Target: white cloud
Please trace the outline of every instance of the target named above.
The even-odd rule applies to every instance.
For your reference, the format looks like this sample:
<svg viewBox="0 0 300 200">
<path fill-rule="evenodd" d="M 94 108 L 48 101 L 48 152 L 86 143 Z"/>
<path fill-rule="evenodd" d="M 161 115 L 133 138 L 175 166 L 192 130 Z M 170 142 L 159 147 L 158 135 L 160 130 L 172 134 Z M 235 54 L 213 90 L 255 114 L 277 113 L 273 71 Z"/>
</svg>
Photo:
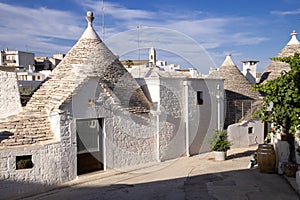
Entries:
<svg viewBox="0 0 300 200">
<path fill-rule="evenodd" d="M 132 35 L 131 42 L 136 42 L 137 38 L 137 26 L 141 24 L 141 29 L 145 29 L 151 27 L 165 28 L 177 31 L 188 38 L 192 38 L 203 47 L 207 49 L 213 49 L 233 45 L 256 45 L 268 39 L 256 34 L 255 23 L 249 26 L 249 19 L 245 18 L 221 17 L 203 17 L 201 11 L 196 11 L 186 12 L 180 16 L 179 11 L 173 12 L 166 12 L 162 10 L 152 11 L 147 11 L 139 9 L 131 9 L 118 4 L 105 1 L 105 40 L 112 36 L 125 30 L 135 30 Z M 66 11 L 43 8 L 32 8 L 16 6 L 0 3 L 0 18 L 2 22 L 0 26 L 0 48 L 14 48 L 27 47 L 29 51 L 41 52 L 46 54 L 59 52 L 66 53 L 69 49 L 80 37 L 85 27 L 84 13 L 78 14 Z M 141 39 L 146 44 L 151 46 L 163 44 L 170 49 L 182 48 L 187 52 L 189 49 L 183 41 L 173 39 L 167 34 L 163 34 L 156 32 L 156 34 L 141 33 Z M 76 2 L 87 10 L 92 10 L 96 19 L 94 23 L 95 30 L 101 35 L 101 1 L 89 0 L 76 0 Z M 242 30 L 252 30 L 251 32 Z"/>
<path fill-rule="evenodd" d="M 121 20 L 126 20 L 145 19 L 149 19 L 153 18 L 154 14 L 154 13 L 148 11 L 137 9 L 130 9 L 120 5 L 121 4 L 113 3 L 105 1 L 104 5 L 104 9 L 105 15 L 109 15 L 116 19 Z M 79 0 L 78 3 L 88 9 L 92 10 L 96 13 L 102 13 L 102 3 L 101 1 L 89 0 Z"/>
<path fill-rule="evenodd" d="M 27 46 L 31 47 L 30 51 L 51 52 L 53 53 L 58 50 L 64 51 L 65 50 L 70 48 L 63 44 L 55 43 L 55 39 L 66 40 L 77 40 L 83 30 L 78 23 L 78 17 L 70 12 L 54 10 L 45 8 L 40 8 L 36 9 L 11 5 L 3 3 L 0 3 L 0 16 L 1 22 L 0 31 L 1 35 L 0 40 L 0 46 L 4 48 L 3 45 L 9 45 L 8 48 L 18 48 Z"/>
<path fill-rule="evenodd" d="M 271 14 L 280 15 L 296 15 L 300 14 L 300 7 L 299 9 L 287 11 L 271 11 Z"/>
</svg>

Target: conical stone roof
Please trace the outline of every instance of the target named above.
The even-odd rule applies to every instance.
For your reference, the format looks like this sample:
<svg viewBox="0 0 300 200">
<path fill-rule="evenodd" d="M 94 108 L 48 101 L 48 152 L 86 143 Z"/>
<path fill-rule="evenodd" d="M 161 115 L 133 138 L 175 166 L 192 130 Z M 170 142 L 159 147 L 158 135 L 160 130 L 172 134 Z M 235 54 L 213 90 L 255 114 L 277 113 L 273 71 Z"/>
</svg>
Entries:
<svg viewBox="0 0 300 200">
<path fill-rule="evenodd" d="M 259 96 L 259 94 L 253 91 L 250 83 L 246 78 L 241 72 L 231 58 L 231 54 L 227 55 L 224 61 L 218 71 L 214 71 L 210 76 L 211 77 L 216 77 L 223 78 L 224 80 L 224 88 L 226 91 L 226 98 L 230 100 L 231 99 L 249 99 L 249 100 L 253 99 L 257 99 Z"/>
<path fill-rule="evenodd" d="M 94 18 L 92 12 L 88 12 L 87 19 L 89 25 L 79 40 L 72 48 L 61 62 L 53 71 L 48 81 L 44 83 L 38 91 L 36 91 L 26 106 L 27 109 L 42 110 L 44 109 L 49 112 L 54 109 L 60 109 L 62 106 L 70 101 L 72 97 L 80 87 L 90 77 L 97 77 L 99 81 L 99 85 L 111 96 L 114 98 L 114 102 L 119 105 L 130 110 L 148 110 L 151 104 L 144 94 L 135 80 L 127 71 L 118 59 L 118 57 L 113 54 L 102 41 L 93 28 L 92 23 Z"/>
<path fill-rule="evenodd" d="M 60 63 L 53 71 L 50 76 L 33 95 L 21 114 L 11 116 L 6 118 L 0 119 L 0 146 L 11 146 L 37 143 L 43 141 L 55 139 L 51 129 L 49 114 L 54 110 L 63 108 L 67 104 L 71 102 L 72 98 L 90 78 L 98 78 L 99 85 L 108 96 L 113 98 L 113 102 L 117 105 L 130 111 L 141 113 L 148 112 L 151 104 L 144 94 L 140 87 L 135 80 L 127 71 L 115 55 L 106 47 L 92 27 L 92 22 L 94 18 L 92 13 L 88 12 L 87 18 L 88 22 L 88 26 L 80 39 L 71 49 Z"/>
<path fill-rule="evenodd" d="M 261 83 L 262 83 L 267 80 L 271 80 L 275 79 L 280 76 L 281 72 L 284 71 L 288 71 L 291 69 L 290 68 L 289 64 L 283 62 L 277 61 L 272 61 L 269 65 L 265 70 L 261 77 L 260 82 Z M 293 56 L 295 52 L 296 52 L 300 53 L 300 43 L 297 38 L 297 33 L 294 29 L 293 32 L 291 34 L 291 38 L 290 40 L 279 53 L 277 56 L 278 57 L 284 57 Z"/>
</svg>

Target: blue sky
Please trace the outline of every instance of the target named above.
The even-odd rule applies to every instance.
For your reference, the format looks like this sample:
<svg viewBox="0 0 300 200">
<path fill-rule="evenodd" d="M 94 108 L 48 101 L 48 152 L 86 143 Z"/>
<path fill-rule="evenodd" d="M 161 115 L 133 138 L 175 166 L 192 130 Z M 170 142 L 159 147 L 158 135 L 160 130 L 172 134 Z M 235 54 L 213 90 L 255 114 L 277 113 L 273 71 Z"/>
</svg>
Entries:
<svg viewBox="0 0 300 200">
<path fill-rule="evenodd" d="M 184 60 L 193 65 L 202 73 L 207 73 L 210 67 L 219 67 L 227 53 L 231 53 L 235 63 L 241 68 L 241 60 L 259 60 L 258 71 L 263 71 L 269 63 L 269 58 L 275 57 L 290 39 L 290 33 L 294 29 L 300 33 L 300 0 L 254 0 L 250 1 L 242 0 L 212 0 L 208 1 L 202 0 L 152 0 L 148 1 L 126 0 L 116 0 L 104 1 L 105 20 L 105 35 L 102 34 L 101 24 L 102 20 L 101 11 L 101 0 L 45 0 L 41 1 L 33 0 L 0 0 L 0 48 L 5 49 L 29 51 L 33 52 L 37 55 L 43 55 L 50 56 L 55 53 L 66 53 L 78 40 L 86 27 L 85 15 L 88 10 L 93 11 L 95 16 L 94 27 L 110 48 L 123 59 L 137 59 L 137 37 L 139 37 L 140 55 L 141 59 L 147 59 L 147 48 L 154 45 L 158 50 L 158 59 L 166 60 L 170 63 L 178 63 L 185 67 L 190 66 L 176 57 L 180 56 Z M 124 50 L 124 46 L 129 48 Z M 205 54 L 206 58 L 201 56 Z"/>
</svg>

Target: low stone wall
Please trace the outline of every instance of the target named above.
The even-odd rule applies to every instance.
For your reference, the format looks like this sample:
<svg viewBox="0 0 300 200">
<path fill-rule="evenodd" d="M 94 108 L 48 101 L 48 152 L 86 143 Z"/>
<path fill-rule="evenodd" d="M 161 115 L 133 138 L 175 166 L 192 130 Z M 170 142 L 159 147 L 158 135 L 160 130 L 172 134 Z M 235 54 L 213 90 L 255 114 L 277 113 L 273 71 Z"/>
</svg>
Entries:
<svg viewBox="0 0 300 200">
<path fill-rule="evenodd" d="M 264 142 L 264 124 L 258 119 L 256 119 L 251 121 L 238 123 L 230 125 L 227 130 L 228 136 L 230 140 L 233 144 L 233 147 L 246 147 L 252 145 L 260 144 Z"/>
<path fill-rule="evenodd" d="M 16 147 L 4 148 L 0 148 L 0 179 L 2 191 L 1 194 L 1 198 L 5 199 L 19 196 L 23 196 L 29 193 L 45 190 L 46 188 L 49 189 L 49 186 L 62 183 L 62 180 L 65 175 L 64 173 L 69 173 L 62 169 L 68 168 L 67 163 L 62 162 L 62 158 L 63 148 L 60 142 L 48 142 L 47 144 L 37 145 L 27 145 Z M 24 157 L 31 157 L 32 165 L 25 169 L 18 169 L 17 161 Z"/>
</svg>

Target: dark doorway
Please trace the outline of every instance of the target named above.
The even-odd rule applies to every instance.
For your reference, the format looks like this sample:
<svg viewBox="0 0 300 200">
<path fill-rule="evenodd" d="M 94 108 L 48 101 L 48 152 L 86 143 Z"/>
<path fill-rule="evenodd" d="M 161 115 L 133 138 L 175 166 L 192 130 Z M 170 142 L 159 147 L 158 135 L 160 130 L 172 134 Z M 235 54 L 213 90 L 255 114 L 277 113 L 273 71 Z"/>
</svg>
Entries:
<svg viewBox="0 0 300 200">
<path fill-rule="evenodd" d="M 78 175 L 86 173 L 104 169 L 103 162 L 103 119 L 99 118 L 100 119 L 84 119 L 76 120 L 77 147 L 77 173 Z"/>
</svg>

